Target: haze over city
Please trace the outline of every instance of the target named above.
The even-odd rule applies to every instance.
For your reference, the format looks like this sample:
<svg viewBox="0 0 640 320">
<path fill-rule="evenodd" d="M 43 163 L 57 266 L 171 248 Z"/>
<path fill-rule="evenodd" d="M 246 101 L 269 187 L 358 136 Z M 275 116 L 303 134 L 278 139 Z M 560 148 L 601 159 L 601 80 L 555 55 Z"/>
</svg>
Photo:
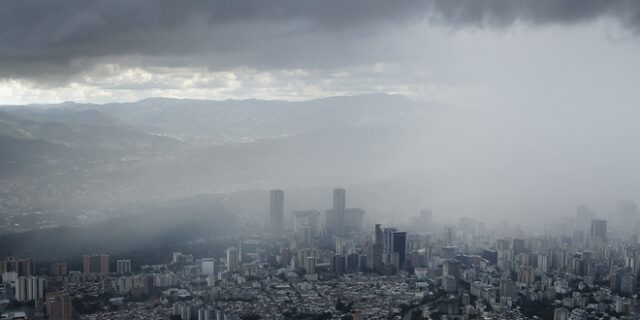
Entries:
<svg viewBox="0 0 640 320">
<path fill-rule="evenodd" d="M 0 315 L 9 319 L 117 319 L 140 318 L 221 319 L 468 319 L 473 318 L 634 319 L 636 315 L 638 201 L 640 197 L 640 90 L 640 2 L 629 0 L 566 0 L 284 1 L 68 1 L 48 2 L 11 0 L 0 2 Z M 368 301 L 357 300 L 363 282 L 384 292 Z"/>
</svg>

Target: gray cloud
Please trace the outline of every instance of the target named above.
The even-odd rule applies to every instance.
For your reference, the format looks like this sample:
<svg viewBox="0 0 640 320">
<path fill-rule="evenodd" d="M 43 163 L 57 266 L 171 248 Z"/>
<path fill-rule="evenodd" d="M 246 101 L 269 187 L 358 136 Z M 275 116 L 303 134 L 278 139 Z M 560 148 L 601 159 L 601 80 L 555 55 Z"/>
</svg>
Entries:
<svg viewBox="0 0 640 320">
<path fill-rule="evenodd" d="M 630 0 L 432 0 L 427 1 L 341 0 L 288 0 L 189 1 L 115 0 L 93 1 L 75 0 L 59 1 L 8 0 L 0 2 L 0 78 L 24 78 L 56 82 L 103 62 L 137 65 L 180 66 L 203 66 L 216 70 L 244 67 L 263 69 L 296 68 L 331 68 L 393 59 L 379 50 L 369 50 L 365 38 L 396 26 L 425 20 L 438 25 L 454 28 L 505 28 L 517 22 L 529 25 L 578 23 L 604 17 L 614 17 L 623 26 L 635 32 L 640 26 L 640 1 Z"/>
<path fill-rule="evenodd" d="M 637 29 L 640 22 L 640 2 L 629 0 L 538 0 L 533 1 L 525 0 L 484 0 L 476 1 L 454 0 L 436 0 L 431 2 L 430 11 L 433 17 L 441 22 L 460 27 L 468 26 L 491 27 L 503 27 L 508 26 L 518 21 L 534 25 L 545 24 L 573 24 L 607 16 L 615 18 L 626 27 Z"/>
</svg>

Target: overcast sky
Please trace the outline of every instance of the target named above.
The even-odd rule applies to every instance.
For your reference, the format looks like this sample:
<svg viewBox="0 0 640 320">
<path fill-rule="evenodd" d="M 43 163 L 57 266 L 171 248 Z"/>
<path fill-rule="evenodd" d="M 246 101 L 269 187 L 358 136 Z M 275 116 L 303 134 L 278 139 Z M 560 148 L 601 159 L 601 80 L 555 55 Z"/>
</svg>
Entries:
<svg viewBox="0 0 640 320">
<path fill-rule="evenodd" d="M 76 0 L 54 1 L 6 0 L 0 2 L 0 104 L 15 104 L 68 101 L 93 102 L 131 101 L 156 96 L 217 99 L 245 98 L 306 100 L 319 97 L 377 92 L 400 93 L 413 98 L 469 107 L 500 105 L 534 108 L 549 104 L 587 107 L 609 105 L 632 107 L 639 100 L 640 62 L 640 1 L 632 0 L 425 0 L 421 1 L 345 0 L 278 0 L 190 1 L 112 0 L 96 1 Z"/>
</svg>

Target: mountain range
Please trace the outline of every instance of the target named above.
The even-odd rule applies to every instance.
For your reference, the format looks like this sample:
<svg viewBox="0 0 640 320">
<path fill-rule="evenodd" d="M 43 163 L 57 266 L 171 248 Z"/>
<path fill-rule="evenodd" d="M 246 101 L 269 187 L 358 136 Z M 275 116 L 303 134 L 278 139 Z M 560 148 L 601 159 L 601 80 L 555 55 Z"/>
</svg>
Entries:
<svg viewBox="0 0 640 320">
<path fill-rule="evenodd" d="M 129 103 L 115 103 L 102 105 L 70 103 L 49 105 L 7 106 L 0 108 L 0 172 L 16 198 L 27 198 L 43 207 L 62 202 L 80 207 L 109 206 L 158 199 L 185 197 L 203 193 L 216 193 L 279 186 L 310 186 L 341 183 L 360 183 L 376 180 L 406 169 L 402 162 L 409 158 L 397 156 L 406 154 L 407 142 L 421 136 L 415 132 L 428 125 L 430 118 L 439 107 L 411 100 L 399 95 L 372 94 L 352 97 L 337 97 L 301 102 L 246 100 L 215 101 L 156 98 Z M 17 200 L 12 204 L 0 202 L 0 208 L 16 207 Z M 18 184 L 25 177 L 32 177 L 28 185 Z M 56 189 L 46 194 L 36 190 Z M 14 208 L 7 211 L 20 211 Z"/>
</svg>

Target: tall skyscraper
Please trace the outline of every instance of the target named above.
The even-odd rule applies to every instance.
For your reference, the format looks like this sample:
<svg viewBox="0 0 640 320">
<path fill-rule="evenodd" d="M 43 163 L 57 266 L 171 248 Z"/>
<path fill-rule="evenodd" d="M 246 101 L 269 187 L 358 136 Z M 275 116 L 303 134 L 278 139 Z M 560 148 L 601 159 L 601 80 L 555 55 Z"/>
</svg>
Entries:
<svg viewBox="0 0 640 320">
<path fill-rule="evenodd" d="M 96 254 L 92 255 L 83 255 L 83 273 L 110 273 L 110 260 L 109 255 L 103 254 Z"/>
<path fill-rule="evenodd" d="M 93 260 L 91 255 L 84 255 L 83 258 L 83 273 L 89 273 L 96 272 L 95 270 L 99 268 L 93 264 Z"/>
<path fill-rule="evenodd" d="M 270 233 L 273 238 L 281 237 L 283 231 L 284 201 L 284 192 L 281 190 L 270 190 Z"/>
<path fill-rule="evenodd" d="M 51 292 L 46 294 L 45 305 L 48 317 L 48 319 L 55 320 L 69 320 L 73 319 L 73 312 L 72 299 L 70 295 L 66 293 L 56 292 Z"/>
<path fill-rule="evenodd" d="M 16 272 L 18 276 L 31 276 L 35 274 L 35 267 L 34 262 L 30 259 L 24 259 L 16 257 L 7 257 L 4 261 L 0 262 L 0 274 L 7 272 Z"/>
<path fill-rule="evenodd" d="M 337 274 L 343 274 L 345 270 L 346 262 L 346 258 L 345 256 L 337 254 L 333 256 L 331 261 L 330 264 L 331 271 Z"/>
<path fill-rule="evenodd" d="M 514 257 L 521 253 L 525 252 L 526 250 L 525 242 L 524 239 L 520 239 L 516 238 L 517 239 L 512 239 L 512 247 L 513 255 Z"/>
<path fill-rule="evenodd" d="M 607 238 L 607 221 L 605 220 L 592 220 L 591 223 L 590 233 L 590 237 L 591 239 L 596 241 L 605 242 Z"/>
<path fill-rule="evenodd" d="M 394 228 L 385 228 L 383 231 L 383 244 L 382 248 L 383 256 L 383 263 L 387 264 L 391 263 L 393 255 L 393 239 L 394 241 L 393 235 L 397 230 Z"/>
<path fill-rule="evenodd" d="M 570 316 L 571 313 L 570 312 L 567 308 L 563 307 L 559 307 L 561 308 L 555 308 L 554 311 L 554 320 L 568 320 Z"/>
<path fill-rule="evenodd" d="M 232 247 L 227 249 L 227 271 L 230 272 L 234 272 L 238 270 L 239 268 L 239 262 L 238 251 L 236 248 Z"/>
<path fill-rule="evenodd" d="M 460 278 L 460 265 L 459 261 L 451 259 L 447 260 L 443 263 L 443 275 L 444 277 L 451 276 L 457 280 Z"/>
<path fill-rule="evenodd" d="M 387 228 L 381 229 L 379 224 L 377 224 L 375 230 L 374 257 L 373 261 L 374 263 L 374 268 L 378 269 L 386 265 L 392 265 L 398 269 L 403 268 L 405 264 L 407 256 L 407 233 L 398 231 L 394 228 Z M 381 258 L 376 255 L 380 254 Z M 379 266 L 375 266 L 376 262 Z"/>
<path fill-rule="evenodd" d="M 445 245 L 446 245 L 450 246 L 454 244 L 455 240 L 455 231 L 453 226 L 445 226 L 444 229 L 444 234 L 443 236 Z"/>
<path fill-rule="evenodd" d="M 51 267 L 50 274 L 56 276 L 63 276 L 67 274 L 68 272 L 68 267 L 67 263 L 55 262 L 57 263 L 53 263 Z"/>
<path fill-rule="evenodd" d="M 15 300 L 20 302 L 24 301 L 28 301 L 27 294 L 27 288 L 28 286 L 26 277 L 20 277 L 15 280 L 14 295 Z"/>
<path fill-rule="evenodd" d="M 297 264 L 303 267 L 306 262 L 308 257 L 318 257 L 318 253 L 316 248 L 301 248 L 300 250 L 299 248 L 297 255 L 298 255 L 297 260 Z"/>
<path fill-rule="evenodd" d="M 345 269 L 347 273 L 353 273 L 358 271 L 359 269 L 360 259 L 360 255 L 356 253 L 350 253 L 346 255 L 346 265 Z"/>
<path fill-rule="evenodd" d="M 333 196 L 333 213 L 335 217 L 335 221 L 336 225 L 334 230 L 336 234 L 340 236 L 344 236 L 346 232 L 345 223 L 346 196 L 346 190 L 338 188 L 334 189 Z"/>
<path fill-rule="evenodd" d="M 397 253 L 398 261 L 397 266 L 402 269 L 405 265 L 406 257 L 406 242 L 407 232 L 393 232 L 393 249 L 394 257 Z"/>
<path fill-rule="evenodd" d="M 383 265 L 383 248 L 384 236 L 380 224 L 375 224 L 375 236 L 373 248 L 373 268 L 377 270 Z"/>
<path fill-rule="evenodd" d="M 109 255 L 103 254 L 99 256 L 100 272 L 103 273 L 110 273 L 110 259 Z"/>
<path fill-rule="evenodd" d="M 319 231 L 320 212 L 316 210 L 303 210 L 301 211 L 295 211 L 292 213 L 293 217 L 293 229 L 294 233 L 299 233 L 302 228 L 308 227 L 314 235 Z"/>
<path fill-rule="evenodd" d="M 126 274 L 131 273 L 131 260 L 126 260 L 122 259 L 124 260 L 117 260 L 116 267 L 116 272 L 119 274 Z"/>
<path fill-rule="evenodd" d="M 201 261 L 201 274 L 208 275 L 215 275 L 216 273 L 215 259 L 213 258 L 203 258 Z"/>
<path fill-rule="evenodd" d="M 44 297 L 46 283 L 45 279 L 40 278 L 32 276 L 27 277 L 19 277 L 15 282 L 15 299 L 20 302 L 30 301 L 39 299 Z"/>
<path fill-rule="evenodd" d="M 316 258 L 313 256 L 308 256 L 305 261 L 304 267 L 307 274 L 315 274 L 316 264 Z"/>
</svg>

